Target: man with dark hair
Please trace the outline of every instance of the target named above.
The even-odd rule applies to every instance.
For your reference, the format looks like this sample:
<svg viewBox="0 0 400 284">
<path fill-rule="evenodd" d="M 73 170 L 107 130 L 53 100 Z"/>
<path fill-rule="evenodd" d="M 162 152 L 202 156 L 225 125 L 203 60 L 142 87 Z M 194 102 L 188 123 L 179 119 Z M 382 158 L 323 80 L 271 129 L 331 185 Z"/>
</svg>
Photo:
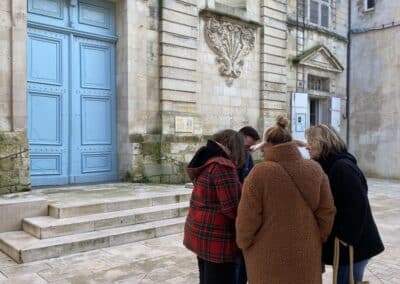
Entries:
<svg viewBox="0 0 400 284">
<path fill-rule="evenodd" d="M 245 178 L 248 174 L 252 168 L 254 164 L 252 157 L 250 153 L 251 152 L 250 147 L 256 144 L 256 143 L 260 138 L 259 134 L 258 134 L 257 130 L 250 126 L 245 126 L 239 130 L 239 134 L 240 133 L 244 136 L 244 140 L 245 154 L 246 155 L 245 160 L 246 160 L 245 164 L 243 168 L 239 169 L 239 178 L 241 183 L 243 183 Z"/>
<path fill-rule="evenodd" d="M 239 179 L 242 184 L 249 173 L 252 168 L 253 168 L 254 164 L 251 154 L 251 146 L 255 145 L 260 138 L 259 134 L 258 134 L 257 130 L 250 126 L 245 126 L 238 131 L 243 135 L 244 139 L 245 163 L 243 167 L 238 170 Z M 247 284 L 247 277 L 245 264 L 244 259 L 242 254 L 238 263 L 236 273 L 236 284 Z"/>
</svg>

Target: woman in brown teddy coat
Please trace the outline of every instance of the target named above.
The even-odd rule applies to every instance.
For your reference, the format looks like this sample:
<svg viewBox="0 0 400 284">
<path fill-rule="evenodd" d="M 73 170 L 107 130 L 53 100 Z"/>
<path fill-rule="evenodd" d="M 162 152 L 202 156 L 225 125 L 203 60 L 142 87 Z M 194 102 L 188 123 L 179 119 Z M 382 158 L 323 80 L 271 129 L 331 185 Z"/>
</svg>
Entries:
<svg viewBox="0 0 400 284">
<path fill-rule="evenodd" d="M 327 177 L 321 168 L 315 161 L 303 159 L 297 147 L 298 143 L 294 141 L 286 128 L 289 121 L 280 115 L 277 119 L 277 124 L 267 129 L 264 135 L 264 161 L 255 166 L 245 181 L 236 220 L 237 244 L 243 250 L 248 278 L 250 284 L 275 284 L 282 283 L 313 284 L 322 283 L 321 268 L 321 254 L 322 244 L 327 238 L 332 228 L 335 212 L 334 204 Z"/>
</svg>

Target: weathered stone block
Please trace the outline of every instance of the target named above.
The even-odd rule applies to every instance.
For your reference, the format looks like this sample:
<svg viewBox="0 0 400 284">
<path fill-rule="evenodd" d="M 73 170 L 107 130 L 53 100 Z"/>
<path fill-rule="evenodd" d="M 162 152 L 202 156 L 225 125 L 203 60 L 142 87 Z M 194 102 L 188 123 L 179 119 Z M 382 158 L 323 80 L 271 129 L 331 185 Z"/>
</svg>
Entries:
<svg viewBox="0 0 400 284">
<path fill-rule="evenodd" d="M 269 17 L 278 20 L 282 21 L 286 21 L 287 17 L 287 15 L 285 12 L 279 11 L 272 9 L 269 7 L 262 7 L 261 12 L 263 17 Z"/>
<path fill-rule="evenodd" d="M 161 43 L 164 43 L 171 44 L 179 46 L 184 47 L 195 49 L 197 49 L 197 41 L 196 39 L 178 35 L 165 32 L 162 32 L 161 35 Z"/>
<path fill-rule="evenodd" d="M 276 56 L 281 57 L 286 59 L 287 51 L 286 53 L 286 48 L 282 48 L 268 45 L 269 44 L 264 45 L 263 50 L 263 51 L 261 52 Z"/>
<path fill-rule="evenodd" d="M 198 78 L 197 72 L 185 69 L 182 69 L 174 67 L 169 67 L 171 66 L 165 67 L 163 66 L 161 69 L 161 76 L 164 77 L 170 78 L 179 79 L 190 81 L 196 81 Z"/>
<path fill-rule="evenodd" d="M 279 74 L 286 75 L 288 70 L 287 67 L 284 67 L 270 64 L 264 63 L 262 66 L 262 70 L 263 72 L 267 72 Z"/>
<path fill-rule="evenodd" d="M 271 36 L 286 40 L 287 38 L 287 32 L 282 30 L 266 26 L 265 28 L 264 26 L 264 36 L 268 37 Z"/>
<path fill-rule="evenodd" d="M 177 11 L 167 9 L 163 9 L 162 12 L 162 19 L 163 19 L 176 22 L 187 25 L 193 27 L 197 27 L 198 25 L 199 20 L 198 17 L 194 17 L 191 15 L 184 14 Z"/>
<path fill-rule="evenodd" d="M 279 57 L 272 55 L 264 53 L 261 56 L 261 61 L 267 63 L 269 63 L 277 65 L 284 67 L 287 65 L 287 59 L 283 57 Z"/>
<path fill-rule="evenodd" d="M 161 48 L 161 52 L 163 55 L 167 55 L 172 56 L 183 58 L 195 60 L 197 59 L 197 50 L 184 47 L 176 46 L 168 44 L 163 44 Z"/>
<path fill-rule="evenodd" d="M 164 1 L 163 4 L 163 8 L 168 8 L 166 9 L 172 10 L 186 14 L 193 15 L 191 16 L 196 16 L 198 15 L 198 11 L 197 6 L 184 3 L 183 1 L 177 1 L 171 0 L 169 1 Z"/>
<path fill-rule="evenodd" d="M 0 172 L 2 172 L 11 171 L 15 169 L 15 164 L 14 159 L 0 159 Z"/>
<path fill-rule="evenodd" d="M 5 171 L 1 173 L 0 178 L 0 188 L 4 188 L 10 186 L 14 186 L 18 184 L 19 182 L 18 172 L 14 170 L 15 171 Z"/>
<path fill-rule="evenodd" d="M 163 54 L 161 61 L 161 66 L 167 66 L 177 68 L 181 68 L 195 71 L 196 69 L 196 64 L 197 64 L 196 60 L 186 59 L 177 57 L 169 56 L 164 56 Z"/>
<path fill-rule="evenodd" d="M 261 7 L 266 7 L 270 8 L 274 10 L 281 11 L 279 12 L 286 13 L 287 11 L 287 4 L 283 2 L 274 0 L 263 0 L 261 5 L 263 6 Z"/>
<path fill-rule="evenodd" d="M 172 22 L 164 21 L 162 27 L 163 27 L 163 31 L 174 33 L 189 37 L 197 38 L 198 36 L 198 29 L 196 28 L 183 25 L 174 23 Z"/>
</svg>

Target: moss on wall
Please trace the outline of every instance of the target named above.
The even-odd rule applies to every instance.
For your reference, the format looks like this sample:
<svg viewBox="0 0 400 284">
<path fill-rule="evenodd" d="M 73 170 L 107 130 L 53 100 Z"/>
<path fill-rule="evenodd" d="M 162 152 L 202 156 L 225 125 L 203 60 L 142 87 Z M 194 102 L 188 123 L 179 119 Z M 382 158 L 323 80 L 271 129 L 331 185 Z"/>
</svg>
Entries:
<svg viewBox="0 0 400 284">
<path fill-rule="evenodd" d="M 0 132 L 0 194 L 31 190 L 30 189 L 29 156 L 28 150 L 29 148 L 25 132 Z"/>
<path fill-rule="evenodd" d="M 129 139 L 133 143 L 140 144 L 140 147 L 136 148 L 141 150 L 134 153 L 133 160 L 134 160 L 132 170 L 125 175 L 125 179 L 134 182 L 169 183 L 173 184 L 186 183 L 189 179 L 186 172 L 187 161 L 195 152 L 198 148 L 205 143 L 209 136 L 180 136 L 172 135 L 132 134 Z"/>
</svg>

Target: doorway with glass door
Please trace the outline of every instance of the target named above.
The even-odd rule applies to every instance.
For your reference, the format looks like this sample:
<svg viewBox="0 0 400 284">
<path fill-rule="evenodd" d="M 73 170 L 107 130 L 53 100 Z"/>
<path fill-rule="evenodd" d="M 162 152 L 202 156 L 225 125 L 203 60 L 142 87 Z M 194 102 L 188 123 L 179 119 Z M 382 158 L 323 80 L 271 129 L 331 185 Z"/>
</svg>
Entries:
<svg viewBox="0 0 400 284">
<path fill-rule="evenodd" d="M 330 124 L 338 130 L 340 129 L 340 115 L 341 99 L 337 97 L 315 96 L 310 95 L 307 93 L 293 93 L 292 96 L 292 135 L 294 139 L 305 141 L 305 132 L 307 128 L 320 124 Z"/>
</svg>

